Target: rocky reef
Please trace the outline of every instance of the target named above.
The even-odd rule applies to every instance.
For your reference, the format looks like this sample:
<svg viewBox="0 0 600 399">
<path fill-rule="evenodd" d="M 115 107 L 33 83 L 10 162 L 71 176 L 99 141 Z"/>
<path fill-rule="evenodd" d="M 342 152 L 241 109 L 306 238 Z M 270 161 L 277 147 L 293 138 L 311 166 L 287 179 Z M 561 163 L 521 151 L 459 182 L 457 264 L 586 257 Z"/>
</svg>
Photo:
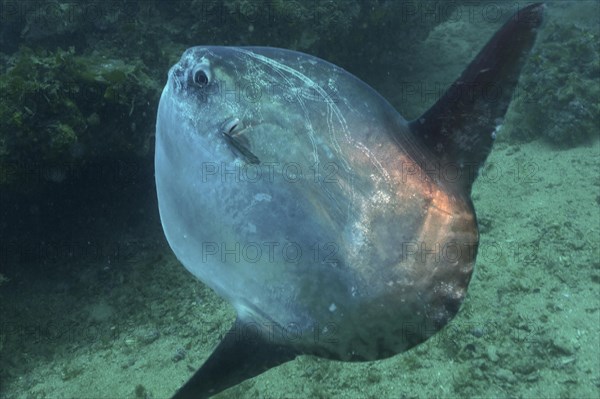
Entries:
<svg viewBox="0 0 600 399">
<path fill-rule="evenodd" d="M 289 48 L 314 54 L 344 67 L 372 85 L 393 102 L 395 90 L 391 83 L 421 70 L 414 59 L 407 60 L 434 29 L 456 35 L 457 25 L 461 31 L 480 28 L 469 19 L 491 9 L 491 2 L 473 3 L 424 1 L 329 1 L 191 0 L 172 2 L 154 0 L 135 2 L 56 1 L 43 3 L 2 0 L 3 24 L 0 30 L 0 166 L 0 185 L 28 191 L 41 182 L 57 183 L 76 175 L 79 168 L 108 159 L 147 160 L 152 156 L 155 110 L 167 70 L 187 47 L 203 44 L 222 45 L 262 45 Z M 597 124 L 600 117 L 599 88 L 598 25 L 576 24 L 551 15 L 529 64 L 525 69 L 509 123 L 510 139 L 517 142 L 540 139 L 557 146 L 576 146 L 598 138 Z M 584 6 L 552 4 L 561 13 L 573 9 L 585 14 Z M 405 109 L 420 109 L 409 104 Z M 432 69 L 427 63 L 422 70 Z"/>
</svg>

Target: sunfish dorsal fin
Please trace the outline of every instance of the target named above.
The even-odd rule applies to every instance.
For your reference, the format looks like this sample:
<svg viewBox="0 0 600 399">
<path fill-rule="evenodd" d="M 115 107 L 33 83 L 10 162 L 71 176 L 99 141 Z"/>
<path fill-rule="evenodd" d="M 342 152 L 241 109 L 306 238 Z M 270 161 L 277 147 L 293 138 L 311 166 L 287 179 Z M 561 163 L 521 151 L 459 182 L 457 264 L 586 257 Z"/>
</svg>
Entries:
<svg viewBox="0 0 600 399">
<path fill-rule="evenodd" d="M 418 162 L 424 161 L 423 156 L 433 155 L 437 161 L 433 168 L 454 168 L 456 179 L 449 184 L 455 184 L 461 192 L 469 193 L 478 171 L 490 153 L 499 121 L 504 117 L 517 83 L 521 69 L 535 40 L 537 28 L 541 25 L 544 6 L 542 2 L 527 6 L 514 14 L 496 33 L 440 99 L 424 114 L 409 124 L 411 131 L 428 154 L 422 154 Z"/>
<path fill-rule="evenodd" d="M 254 323 L 245 323 L 238 318 L 234 324 L 211 355 L 189 380 L 179 389 L 172 399 L 200 399 L 207 398 L 250 378 L 257 376 L 269 369 L 294 359 L 299 354 L 289 347 L 278 344 L 265 337 L 259 332 Z"/>
</svg>

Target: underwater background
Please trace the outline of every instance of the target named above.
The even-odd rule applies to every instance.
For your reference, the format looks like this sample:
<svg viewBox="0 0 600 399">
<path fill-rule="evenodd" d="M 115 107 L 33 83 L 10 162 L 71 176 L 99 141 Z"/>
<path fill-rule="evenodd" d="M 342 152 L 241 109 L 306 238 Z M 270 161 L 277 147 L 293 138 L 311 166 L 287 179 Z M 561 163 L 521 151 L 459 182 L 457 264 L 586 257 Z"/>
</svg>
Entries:
<svg viewBox="0 0 600 399">
<path fill-rule="evenodd" d="M 167 398 L 204 362 L 235 318 L 233 309 L 185 270 L 171 252 L 162 233 L 156 200 L 153 166 L 156 107 L 168 70 L 186 48 L 197 45 L 264 45 L 299 50 L 338 64 L 375 88 L 408 120 L 419 116 L 443 93 L 502 23 L 527 2 L 511 1 L 206 0 L 168 1 L 0 1 L 0 398 Z M 303 356 L 220 394 L 219 398 L 600 398 L 600 1 L 547 1 L 546 19 L 488 161 L 472 192 L 482 235 L 475 274 L 460 313 L 444 330 L 416 348 L 386 360 L 364 363 L 344 363 Z"/>
</svg>

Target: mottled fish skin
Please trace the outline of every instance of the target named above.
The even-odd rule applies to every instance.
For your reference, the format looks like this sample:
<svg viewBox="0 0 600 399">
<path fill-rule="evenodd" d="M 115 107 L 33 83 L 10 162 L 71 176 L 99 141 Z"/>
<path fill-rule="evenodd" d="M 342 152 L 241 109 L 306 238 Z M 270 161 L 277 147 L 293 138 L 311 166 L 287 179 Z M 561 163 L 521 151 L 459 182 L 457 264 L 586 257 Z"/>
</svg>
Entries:
<svg viewBox="0 0 600 399">
<path fill-rule="evenodd" d="M 196 398 L 209 396 L 304 353 L 344 361 L 379 360 L 407 350 L 435 334 L 458 312 L 472 275 L 478 244 L 478 228 L 469 191 L 477 173 L 466 173 L 472 167 L 479 168 L 491 150 L 490 128 L 503 116 L 541 21 L 543 5 L 535 4 L 524 9 L 502 27 L 449 90 L 430 110 L 413 122 L 405 121 L 385 99 L 363 82 L 342 69 L 321 59 L 289 50 L 260 47 L 194 47 L 185 51 L 180 61 L 171 68 L 158 108 L 155 163 L 157 191 L 162 225 L 169 244 L 184 267 L 236 307 L 239 319 L 212 355 L 174 398 Z M 484 84 L 494 78 L 506 93 L 499 104 L 488 104 L 478 97 L 457 100 L 456 91 L 467 84 Z"/>
<path fill-rule="evenodd" d="M 291 264 L 238 262 L 199 262 L 203 254 L 187 255 L 195 249 L 186 249 L 181 260 L 196 276 L 230 300 L 241 314 L 248 314 L 243 320 L 298 329 L 300 338 L 293 344 L 300 351 L 342 360 L 374 360 L 406 350 L 435 332 L 453 316 L 466 292 L 475 254 L 470 248 L 458 262 L 447 262 L 444 257 L 432 262 L 420 253 L 424 245 L 448 246 L 458 244 L 473 248 L 477 240 L 476 224 L 469 197 L 447 192 L 419 168 L 410 152 L 415 146 L 405 120 L 380 96 L 362 82 L 338 68 L 310 56 L 279 49 L 213 48 L 192 48 L 185 53 L 179 65 L 189 70 L 199 59 L 210 71 L 218 94 L 230 83 L 252 81 L 255 92 L 270 93 L 276 84 L 282 91 L 260 102 L 226 102 L 220 94 L 205 95 L 208 101 L 189 111 L 189 129 L 157 138 L 161 146 L 181 146 L 166 179 L 172 182 L 177 171 L 203 161 L 235 170 L 253 157 L 275 165 L 293 165 L 306 175 L 291 183 L 285 181 L 225 182 L 220 179 L 197 184 L 189 209 L 181 206 L 182 197 L 175 193 L 170 207 L 167 194 L 191 190 L 199 173 L 181 176 L 183 187 L 167 191 L 161 200 L 168 212 L 176 212 L 182 223 L 172 224 L 182 231 L 174 234 L 167 218 L 164 228 L 170 243 L 186 240 L 199 243 L 209 240 L 228 243 L 273 242 L 297 242 L 303 253 L 315 245 L 331 244 L 334 252 L 330 263 L 315 262 L 313 255 Z M 246 145 L 237 144 L 231 136 L 219 137 L 220 127 L 230 114 L 244 121 Z M 325 177 L 305 174 L 315 165 L 334 168 L 334 176 L 326 183 Z M 173 109 L 189 103 L 166 91 L 168 99 L 160 102 Z M 199 95 L 182 84 L 181 97 Z M 420 326 L 407 337 L 401 332 L 409 326 Z M 206 222 L 218 214 L 218 224 L 211 226 Z M 191 215 L 199 224 L 186 224 Z M 288 214 L 293 206 L 299 209 L 296 215 Z M 254 204 L 253 198 L 271 198 Z M 291 100 L 282 94 L 297 93 Z M 314 343 L 315 333 L 323 337 Z M 185 118 L 185 109 L 178 111 Z M 256 228 L 244 230 L 250 224 Z"/>
</svg>

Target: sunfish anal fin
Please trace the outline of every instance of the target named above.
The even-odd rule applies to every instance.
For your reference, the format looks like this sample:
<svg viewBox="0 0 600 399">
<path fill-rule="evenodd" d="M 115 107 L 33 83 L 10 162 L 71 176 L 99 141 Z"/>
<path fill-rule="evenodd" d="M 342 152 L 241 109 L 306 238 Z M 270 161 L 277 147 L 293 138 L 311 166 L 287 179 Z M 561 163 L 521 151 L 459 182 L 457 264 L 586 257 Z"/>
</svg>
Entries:
<svg viewBox="0 0 600 399">
<path fill-rule="evenodd" d="M 254 325 L 242 322 L 238 318 L 232 327 L 206 361 L 186 383 L 177 392 L 171 399 L 200 399 L 207 398 L 262 373 L 267 370 L 294 359 L 299 354 L 289 347 L 279 345 L 264 337 L 256 330 Z"/>
</svg>

